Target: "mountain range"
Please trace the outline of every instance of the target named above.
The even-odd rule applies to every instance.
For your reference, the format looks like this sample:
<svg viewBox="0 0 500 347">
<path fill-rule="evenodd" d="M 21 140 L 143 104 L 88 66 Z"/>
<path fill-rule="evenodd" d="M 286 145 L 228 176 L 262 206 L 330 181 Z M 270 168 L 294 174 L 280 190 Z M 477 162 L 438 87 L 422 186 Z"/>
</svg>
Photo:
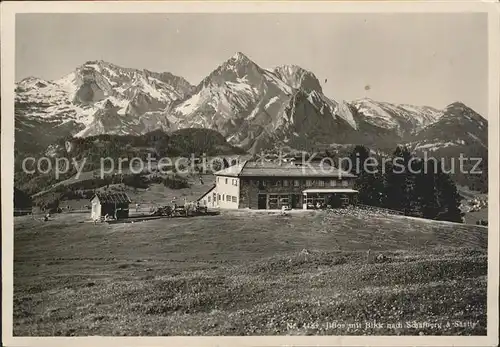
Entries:
<svg viewBox="0 0 500 347">
<path fill-rule="evenodd" d="M 20 153 L 38 152 L 64 136 L 86 137 L 104 134 L 121 135 L 142 135 L 157 129 L 169 132 L 186 128 L 204 128 L 218 131 L 231 144 L 251 153 L 278 148 L 286 148 L 311 151 L 315 148 L 337 144 L 361 144 L 383 150 L 392 150 L 399 144 L 407 144 L 415 151 L 427 151 L 438 152 L 444 149 L 456 153 L 474 148 L 474 152 L 487 153 L 487 120 L 461 102 L 455 102 L 442 109 L 425 106 L 401 105 L 364 98 L 352 101 L 336 100 L 324 94 L 319 80 L 313 73 L 295 65 L 284 65 L 270 69 L 262 68 L 239 51 L 216 68 L 197 85 L 192 85 L 182 77 L 166 72 L 161 73 L 121 67 L 104 61 L 88 61 L 60 79 L 49 81 L 34 77 L 25 78 L 16 84 L 15 100 L 16 150 Z"/>
</svg>

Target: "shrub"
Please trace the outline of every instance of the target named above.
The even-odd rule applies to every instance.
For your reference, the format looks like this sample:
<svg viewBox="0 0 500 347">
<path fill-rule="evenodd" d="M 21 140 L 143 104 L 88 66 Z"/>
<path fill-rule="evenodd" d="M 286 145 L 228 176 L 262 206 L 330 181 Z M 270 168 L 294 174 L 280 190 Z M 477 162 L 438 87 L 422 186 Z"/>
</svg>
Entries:
<svg viewBox="0 0 500 347">
<path fill-rule="evenodd" d="M 165 186 L 172 189 L 177 189 L 188 188 L 189 184 L 187 180 L 177 175 L 172 175 L 174 176 L 169 176 L 165 178 L 164 183 Z"/>
<path fill-rule="evenodd" d="M 126 176 L 122 179 L 124 184 L 134 188 L 148 188 L 148 185 L 145 178 L 139 174 L 135 174 L 133 175 Z"/>
<path fill-rule="evenodd" d="M 40 197 L 36 198 L 35 203 L 35 205 L 40 207 L 42 209 L 49 210 L 58 209 L 60 202 L 61 198 L 62 200 L 63 193 L 57 192 L 50 192 L 45 194 Z"/>
</svg>

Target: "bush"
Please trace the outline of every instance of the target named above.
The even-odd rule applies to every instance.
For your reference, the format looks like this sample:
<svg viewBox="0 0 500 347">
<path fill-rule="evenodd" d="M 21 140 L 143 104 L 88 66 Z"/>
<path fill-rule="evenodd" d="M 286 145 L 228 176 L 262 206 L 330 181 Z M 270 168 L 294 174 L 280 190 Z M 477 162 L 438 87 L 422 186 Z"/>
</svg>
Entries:
<svg viewBox="0 0 500 347">
<path fill-rule="evenodd" d="M 125 176 L 123 179 L 123 183 L 128 186 L 135 188 L 147 188 L 149 187 L 147 183 L 145 178 L 139 174 L 133 174 L 135 175 Z"/>
<path fill-rule="evenodd" d="M 159 184 L 164 183 L 164 178 L 158 175 L 152 175 L 147 178 L 147 183 L 152 184 Z"/>
<path fill-rule="evenodd" d="M 57 209 L 59 208 L 60 200 L 62 199 L 63 195 L 62 193 L 58 192 L 50 192 L 36 198 L 35 203 L 35 205 L 45 210 L 52 210 Z"/>
<path fill-rule="evenodd" d="M 173 176 L 169 176 L 165 178 L 164 183 L 165 187 L 171 188 L 172 189 L 176 189 L 189 188 L 190 185 L 186 179 L 176 175 Z"/>
</svg>

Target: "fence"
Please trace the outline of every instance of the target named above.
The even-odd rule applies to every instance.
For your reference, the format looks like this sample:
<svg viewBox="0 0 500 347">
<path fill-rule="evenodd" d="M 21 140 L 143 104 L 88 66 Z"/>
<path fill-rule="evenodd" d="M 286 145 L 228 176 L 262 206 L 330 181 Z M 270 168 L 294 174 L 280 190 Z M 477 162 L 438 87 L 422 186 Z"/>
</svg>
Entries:
<svg viewBox="0 0 500 347">
<path fill-rule="evenodd" d="M 14 216 L 18 216 L 27 215 L 32 213 L 32 208 L 28 208 L 22 209 L 18 208 L 14 208 Z"/>
</svg>

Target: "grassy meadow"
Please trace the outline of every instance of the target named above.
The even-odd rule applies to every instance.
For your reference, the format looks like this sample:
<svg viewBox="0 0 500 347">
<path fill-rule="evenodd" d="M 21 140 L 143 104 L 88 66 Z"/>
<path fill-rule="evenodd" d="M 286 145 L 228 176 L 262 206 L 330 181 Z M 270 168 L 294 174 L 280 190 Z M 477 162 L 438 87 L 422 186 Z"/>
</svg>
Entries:
<svg viewBox="0 0 500 347">
<path fill-rule="evenodd" d="M 14 336 L 75 336 L 98 335 L 113 336 L 222 335 L 355 335 L 366 334 L 389 335 L 486 335 L 487 227 L 428 221 L 398 216 L 366 215 L 341 215 L 328 212 L 294 211 L 288 216 L 266 211 L 229 211 L 213 216 L 154 220 L 110 225 L 89 223 L 87 213 L 63 213 L 46 223 L 29 216 L 15 217 L 14 244 Z"/>
</svg>

